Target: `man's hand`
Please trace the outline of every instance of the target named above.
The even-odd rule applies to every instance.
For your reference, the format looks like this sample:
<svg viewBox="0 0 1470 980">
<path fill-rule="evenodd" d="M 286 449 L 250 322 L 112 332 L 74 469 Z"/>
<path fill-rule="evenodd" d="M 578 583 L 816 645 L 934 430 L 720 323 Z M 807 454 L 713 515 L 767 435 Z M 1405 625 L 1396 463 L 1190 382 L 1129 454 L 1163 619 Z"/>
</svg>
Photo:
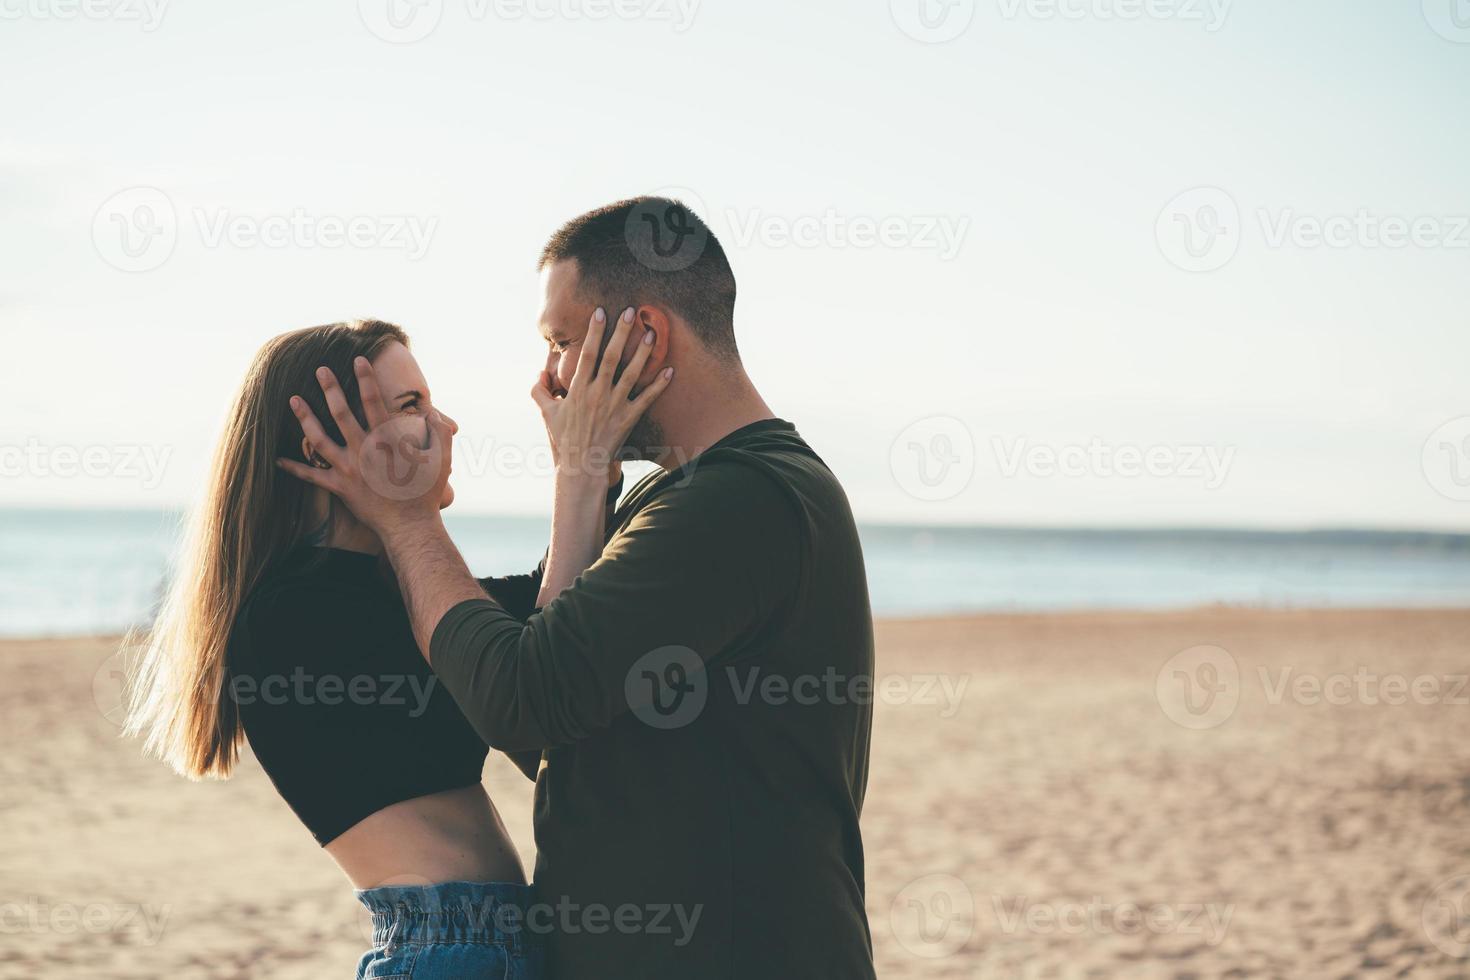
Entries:
<svg viewBox="0 0 1470 980">
<path fill-rule="evenodd" d="M 358 519 L 385 538 L 390 531 L 425 520 L 436 520 L 450 470 L 452 429 L 440 414 L 390 416 L 368 359 L 358 356 L 353 363 L 368 428 L 366 433 L 349 407 L 341 387 L 329 368 L 318 368 L 317 375 L 331 414 L 347 443 L 342 447 L 327 435 L 305 400 L 293 395 L 290 405 L 311 445 L 326 464 L 323 468 L 278 458 L 278 467 L 337 496 Z"/>
</svg>

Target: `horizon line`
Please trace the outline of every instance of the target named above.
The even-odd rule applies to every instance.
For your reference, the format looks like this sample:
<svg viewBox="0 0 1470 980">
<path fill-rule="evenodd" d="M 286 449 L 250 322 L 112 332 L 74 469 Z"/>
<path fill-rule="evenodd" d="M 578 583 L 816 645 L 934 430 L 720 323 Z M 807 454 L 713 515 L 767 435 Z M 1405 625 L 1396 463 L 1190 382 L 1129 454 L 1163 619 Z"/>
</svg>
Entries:
<svg viewBox="0 0 1470 980">
<path fill-rule="evenodd" d="M 854 514 L 857 524 L 862 527 L 922 530 L 1064 533 L 1243 534 L 1288 536 L 1345 534 L 1356 535 L 1412 535 L 1470 539 L 1470 527 L 1457 528 L 1416 525 L 1370 524 L 1290 525 L 1179 523 L 1136 524 L 1132 523 L 1050 524 L 1019 522 L 947 521 L 926 521 L 887 517 L 865 517 Z M 19 502 L 0 504 L 0 513 L 27 513 L 185 514 L 188 508 L 181 505 L 154 507 L 125 505 L 45 504 Z M 448 517 L 550 521 L 550 512 L 463 510 L 457 509 Z"/>
</svg>

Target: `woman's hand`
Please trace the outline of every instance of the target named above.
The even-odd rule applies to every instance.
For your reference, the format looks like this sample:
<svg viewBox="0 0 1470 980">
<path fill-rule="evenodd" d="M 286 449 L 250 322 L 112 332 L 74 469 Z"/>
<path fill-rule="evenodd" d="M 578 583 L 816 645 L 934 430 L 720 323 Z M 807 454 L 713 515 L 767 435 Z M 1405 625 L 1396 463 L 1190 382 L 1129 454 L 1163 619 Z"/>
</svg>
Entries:
<svg viewBox="0 0 1470 980">
<path fill-rule="evenodd" d="M 545 420 L 556 466 L 552 534 L 537 603 L 539 607 L 549 603 L 595 562 L 603 547 L 606 492 L 620 470 L 618 454 L 633 426 L 669 383 L 674 369 L 666 368 L 635 398 L 632 391 L 651 351 L 653 334 L 649 331 L 637 340 L 635 351 L 617 379 L 613 380 L 632 329 L 635 311 L 630 307 L 620 318 L 599 364 L 599 353 L 607 316 L 600 307 L 593 316 L 571 381 L 562 399 L 553 394 L 550 377 L 544 373 L 532 392 Z"/>
<path fill-rule="evenodd" d="M 552 391 L 550 378 L 544 373 L 530 393 L 541 411 L 551 444 L 558 480 L 584 480 L 605 490 L 616 477 L 620 464 L 617 456 L 634 425 L 669 384 L 674 370 L 668 367 L 634 398 L 633 389 L 652 349 L 653 332 L 649 331 L 636 340 L 633 355 L 614 383 L 620 361 L 633 329 L 635 311 L 630 306 L 619 319 L 598 363 L 607 318 L 601 307 L 594 312 L 566 395 L 558 398 Z"/>
</svg>

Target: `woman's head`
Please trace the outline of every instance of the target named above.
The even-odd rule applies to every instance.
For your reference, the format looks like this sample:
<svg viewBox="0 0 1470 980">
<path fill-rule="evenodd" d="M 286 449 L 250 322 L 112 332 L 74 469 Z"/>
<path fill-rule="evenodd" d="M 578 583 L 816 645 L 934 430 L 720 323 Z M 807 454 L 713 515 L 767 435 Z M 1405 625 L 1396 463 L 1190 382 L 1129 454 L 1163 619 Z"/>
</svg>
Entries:
<svg viewBox="0 0 1470 980">
<path fill-rule="evenodd" d="M 315 453 L 288 404 L 292 394 L 306 399 L 331 439 L 343 441 L 315 378 L 318 367 L 326 367 L 336 375 L 354 415 L 366 425 L 352 361 L 360 355 L 373 362 L 391 413 L 420 413 L 429 410 L 429 392 L 400 327 L 380 321 L 353 321 L 297 330 L 271 339 L 255 356 L 231 408 L 213 458 L 203 499 L 193 518 L 188 540 L 175 569 L 171 591 L 149 635 L 139 643 L 144 652 L 131 692 L 128 732 L 146 736 L 148 749 L 191 778 L 228 776 L 237 757 L 241 733 L 229 686 L 226 647 L 236 615 L 265 570 L 308 536 L 331 537 L 356 523 L 339 503 L 275 466 L 277 457 L 311 462 Z M 445 506 L 453 496 L 446 488 Z"/>
</svg>

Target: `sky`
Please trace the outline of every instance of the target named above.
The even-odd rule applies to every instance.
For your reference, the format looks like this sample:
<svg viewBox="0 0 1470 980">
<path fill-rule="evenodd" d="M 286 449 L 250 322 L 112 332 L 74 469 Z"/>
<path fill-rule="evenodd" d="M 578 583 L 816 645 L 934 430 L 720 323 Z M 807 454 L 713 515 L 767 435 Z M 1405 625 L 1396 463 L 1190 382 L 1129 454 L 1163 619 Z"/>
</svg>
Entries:
<svg viewBox="0 0 1470 980">
<path fill-rule="evenodd" d="M 176 507 L 194 500 L 229 399 L 255 349 L 282 330 L 362 316 L 402 323 L 441 405 L 457 418 L 456 507 L 479 513 L 545 514 L 551 490 L 543 428 L 527 393 L 545 355 L 536 327 L 538 247 L 569 216 L 634 193 L 674 192 L 702 213 L 729 253 L 741 290 L 735 326 L 747 368 L 776 412 L 792 421 L 839 475 L 861 520 L 1061 526 L 1383 527 L 1470 530 L 1470 189 L 1464 95 L 1470 88 L 1470 5 L 1464 0 L 812 0 L 345 0 L 224 5 L 196 0 L 0 0 L 0 208 L 0 332 L 6 349 L 0 435 L 0 505 Z"/>
</svg>

